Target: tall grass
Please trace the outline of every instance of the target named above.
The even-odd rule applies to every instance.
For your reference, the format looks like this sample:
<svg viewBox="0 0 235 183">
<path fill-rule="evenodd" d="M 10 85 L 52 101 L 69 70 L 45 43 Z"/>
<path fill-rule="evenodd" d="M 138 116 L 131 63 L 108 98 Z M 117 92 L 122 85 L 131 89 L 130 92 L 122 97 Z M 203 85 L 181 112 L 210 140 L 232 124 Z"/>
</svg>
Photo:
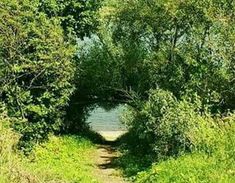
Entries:
<svg viewBox="0 0 235 183">
<path fill-rule="evenodd" d="M 23 160 L 20 154 L 16 153 L 16 145 L 18 141 L 19 137 L 19 135 L 17 134 L 9 127 L 10 121 L 6 114 L 7 113 L 2 110 L 1 109 L 0 122 L 0 183 L 19 183 L 30 182 L 35 183 L 38 181 L 34 181 L 35 177 L 29 172 L 24 171 L 23 164 L 24 166 Z"/>
</svg>

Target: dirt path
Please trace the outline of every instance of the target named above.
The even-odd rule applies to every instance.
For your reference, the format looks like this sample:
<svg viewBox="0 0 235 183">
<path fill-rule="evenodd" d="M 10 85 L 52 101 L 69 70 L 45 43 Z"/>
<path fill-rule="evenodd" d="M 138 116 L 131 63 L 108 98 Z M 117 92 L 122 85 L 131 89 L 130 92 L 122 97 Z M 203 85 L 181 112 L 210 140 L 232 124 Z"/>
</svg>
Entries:
<svg viewBox="0 0 235 183">
<path fill-rule="evenodd" d="M 96 160 L 95 158 L 96 169 L 94 173 L 98 181 L 102 183 L 125 183 L 128 181 L 125 181 L 120 172 L 115 166 L 113 163 L 114 160 L 119 157 L 120 154 L 117 151 L 112 145 L 98 145 L 98 147 L 95 156 Z M 102 134 L 106 139 L 107 141 L 107 135 L 109 136 L 108 140 L 109 140 L 110 143 L 110 137 L 111 132 L 109 132 L 106 134 Z M 114 138 L 112 136 L 112 138 L 111 142 L 115 140 L 118 137 Z"/>
</svg>

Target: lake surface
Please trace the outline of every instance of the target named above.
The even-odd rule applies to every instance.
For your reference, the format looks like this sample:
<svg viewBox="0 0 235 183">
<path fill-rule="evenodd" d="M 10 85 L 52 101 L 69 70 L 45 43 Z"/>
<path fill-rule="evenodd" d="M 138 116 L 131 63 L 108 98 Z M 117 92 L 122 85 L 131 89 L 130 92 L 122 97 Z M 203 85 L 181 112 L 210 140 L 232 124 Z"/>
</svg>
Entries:
<svg viewBox="0 0 235 183">
<path fill-rule="evenodd" d="M 104 109 L 100 107 L 97 108 L 93 110 L 87 120 L 87 123 L 89 123 L 92 129 L 96 131 L 124 131 L 126 130 L 125 126 L 121 123 L 120 118 L 121 114 L 125 108 L 125 106 L 121 105 L 114 109 L 107 111 Z"/>
</svg>

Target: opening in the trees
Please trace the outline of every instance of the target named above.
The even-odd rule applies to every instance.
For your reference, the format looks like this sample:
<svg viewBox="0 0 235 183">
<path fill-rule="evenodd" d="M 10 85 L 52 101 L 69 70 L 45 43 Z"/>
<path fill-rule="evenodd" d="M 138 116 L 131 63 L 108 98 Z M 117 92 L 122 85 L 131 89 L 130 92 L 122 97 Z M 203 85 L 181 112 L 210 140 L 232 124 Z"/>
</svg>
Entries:
<svg viewBox="0 0 235 183">
<path fill-rule="evenodd" d="M 100 106 L 98 106 L 92 110 L 89 114 L 89 116 L 86 121 L 86 123 L 88 123 L 92 130 L 96 131 L 97 132 L 106 138 L 110 139 L 114 139 L 126 132 L 126 128 L 124 124 L 121 121 L 121 116 L 126 107 L 125 105 L 119 105 L 113 108 L 107 108 Z"/>
</svg>

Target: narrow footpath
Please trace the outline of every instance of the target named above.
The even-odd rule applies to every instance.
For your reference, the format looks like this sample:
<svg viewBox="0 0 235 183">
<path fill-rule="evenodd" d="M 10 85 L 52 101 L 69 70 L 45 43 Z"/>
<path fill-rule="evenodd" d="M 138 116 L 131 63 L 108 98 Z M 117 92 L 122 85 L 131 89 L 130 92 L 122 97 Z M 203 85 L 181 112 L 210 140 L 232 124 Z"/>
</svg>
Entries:
<svg viewBox="0 0 235 183">
<path fill-rule="evenodd" d="M 102 183 L 126 183 L 126 182 L 122 176 L 121 172 L 117 169 L 113 163 L 114 160 L 120 156 L 120 154 L 115 148 L 112 144 L 120 135 L 125 133 L 121 131 L 117 132 L 113 132 L 109 131 L 107 132 L 100 132 L 101 135 L 109 142 L 106 146 L 106 144 L 97 145 L 98 147 L 95 153 L 95 166 L 96 166 L 94 174 L 98 181 Z"/>
</svg>

